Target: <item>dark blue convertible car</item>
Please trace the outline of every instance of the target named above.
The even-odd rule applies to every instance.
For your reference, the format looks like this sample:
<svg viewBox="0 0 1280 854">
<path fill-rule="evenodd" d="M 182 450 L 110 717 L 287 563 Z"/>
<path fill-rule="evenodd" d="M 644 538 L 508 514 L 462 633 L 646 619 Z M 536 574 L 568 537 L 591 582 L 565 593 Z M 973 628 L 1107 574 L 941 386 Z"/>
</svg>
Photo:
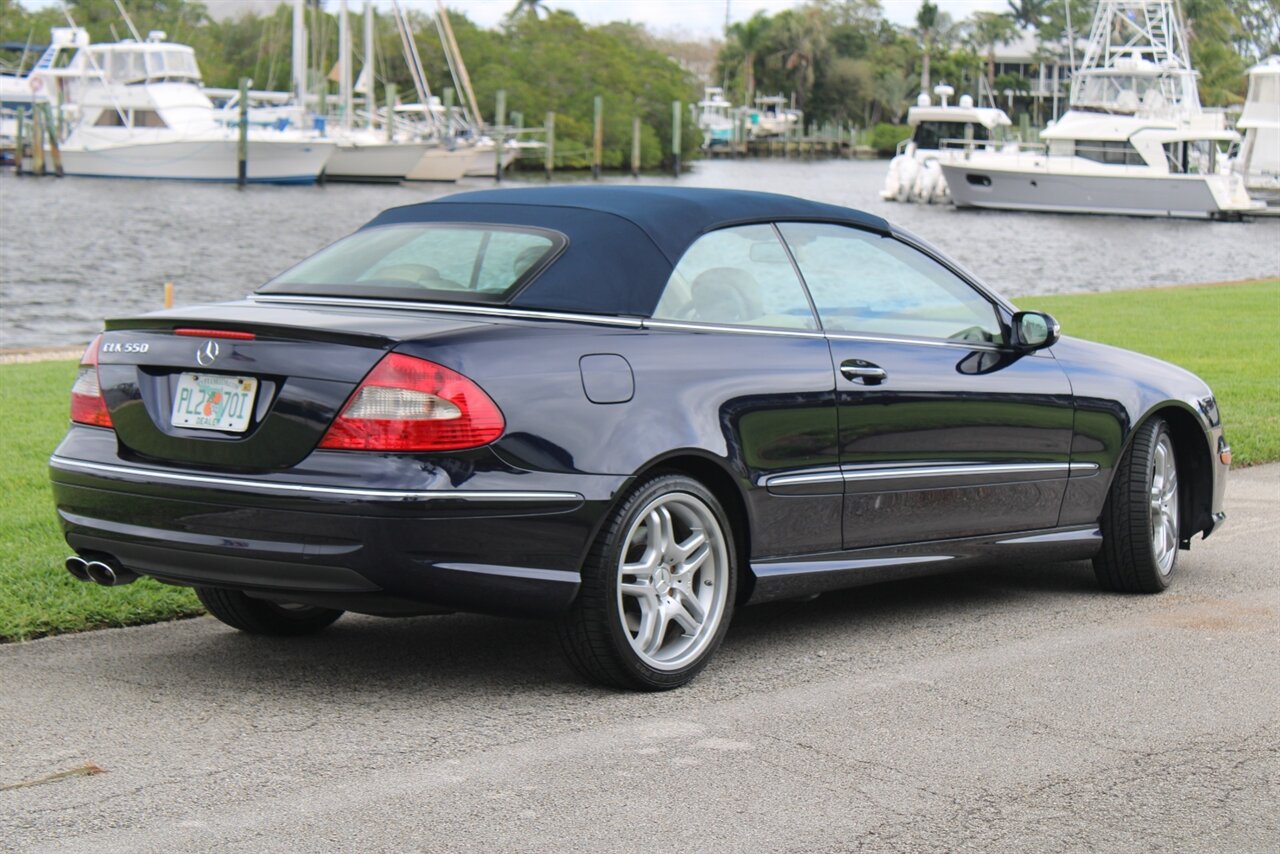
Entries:
<svg viewBox="0 0 1280 854">
<path fill-rule="evenodd" d="M 1219 525 L 1229 455 L 1212 392 L 1192 374 L 1145 356 L 1063 337 L 1049 315 L 1020 311 L 933 249 L 875 216 L 793 198 L 742 192 L 661 188 L 572 187 L 474 192 L 395 209 L 280 275 L 242 301 L 111 320 L 86 352 L 72 394 L 72 426 L 50 462 L 59 519 L 73 553 L 66 566 L 78 579 L 121 585 L 142 575 L 193 588 L 216 618 L 248 633 L 295 634 L 321 630 L 345 611 L 389 615 L 470 611 L 555 618 L 570 662 L 588 678 L 618 686 L 660 690 L 686 683 L 708 662 L 739 606 L 998 559 L 1023 563 L 1092 558 L 1101 585 L 1117 591 L 1159 592 L 1171 582 L 1180 548 Z"/>
</svg>

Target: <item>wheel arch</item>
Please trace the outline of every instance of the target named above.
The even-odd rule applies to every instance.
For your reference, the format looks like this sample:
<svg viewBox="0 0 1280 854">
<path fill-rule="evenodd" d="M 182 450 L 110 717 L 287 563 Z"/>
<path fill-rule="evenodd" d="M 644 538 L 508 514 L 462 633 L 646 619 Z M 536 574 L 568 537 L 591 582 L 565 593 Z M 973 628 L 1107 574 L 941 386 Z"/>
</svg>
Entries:
<svg viewBox="0 0 1280 854">
<path fill-rule="evenodd" d="M 659 456 L 645 463 L 616 494 L 608 512 L 601 514 L 601 519 L 588 542 L 593 543 L 600 534 L 599 528 L 611 515 L 613 511 L 632 491 L 638 483 L 651 475 L 665 473 L 681 474 L 702 483 L 717 498 L 728 517 L 737 557 L 737 603 L 741 604 L 749 599 L 754 583 L 754 576 L 749 567 L 751 535 L 751 522 L 747 502 L 738 479 L 725 460 L 695 449 L 681 449 Z"/>
<path fill-rule="evenodd" d="M 1173 442 L 1175 458 L 1178 468 L 1182 498 L 1179 523 L 1181 544 L 1185 549 L 1194 534 L 1212 528 L 1214 523 L 1212 511 L 1213 485 L 1210 440 L 1204 429 L 1201 417 L 1186 403 L 1176 400 L 1169 400 L 1152 407 L 1127 434 L 1120 456 L 1127 454 L 1139 429 L 1156 417 L 1163 418 L 1168 426 Z"/>
</svg>

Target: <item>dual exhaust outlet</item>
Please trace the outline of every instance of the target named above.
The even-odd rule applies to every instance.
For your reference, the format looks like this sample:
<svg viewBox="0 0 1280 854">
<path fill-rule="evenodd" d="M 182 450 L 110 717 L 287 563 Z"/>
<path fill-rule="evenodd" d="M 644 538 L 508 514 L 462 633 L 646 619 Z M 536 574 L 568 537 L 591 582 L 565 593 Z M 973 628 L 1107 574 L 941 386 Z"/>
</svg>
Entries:
<svg viewBox="0 0 1280 854">
<path fill-rule="evenodd" d="M 77 580 L 96 583 L 103 586 L 119 586 L 131 583 L 137 579 L 138 575 L 120 565 L 115 559 L 108 556 L 88 558 L 73 554 L 64 561 L 65 568 Z"/>
</svg>

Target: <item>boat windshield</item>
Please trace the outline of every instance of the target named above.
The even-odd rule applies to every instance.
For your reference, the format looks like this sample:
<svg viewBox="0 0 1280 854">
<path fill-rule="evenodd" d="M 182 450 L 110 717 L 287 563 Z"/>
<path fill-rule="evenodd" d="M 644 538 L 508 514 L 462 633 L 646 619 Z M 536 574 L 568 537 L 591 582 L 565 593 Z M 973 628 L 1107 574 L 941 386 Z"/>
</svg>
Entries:
<svg viewBox="0 0 1280 854">
<path fill-rule="evenodd" d="M 918 149 L 937 150 L 948 148 L 963 148 L 967 141 L 966 136 L 967 128 L 972 127 L 972 141 L 986 141 L 990 139 L 990 132 L 984 125 L 974 122 L 946 121 L 921 121 L 916 127 L 912 137 Z"/>
<path fill-rule="evenodd" d="M 1079 87 L 1072 100 L 1072 108 L 1131 115 L 1140 112 L 1154 114 L 1178 107 L 1184 99 L 1180 84 L 1173 75 L 1109 71 L 1104 73 L 1086 72 L 1079 75 Z"/>
<path fill-rule="evenodd" d="M 111 46 L 91 49 L 89 69 L 102 71 L 109 82 L 124 84 L 151 82 L 201 82 L 201 75 L 191 48 L 177 45 L 139 44 L 125 47 Z"/>
<path fill-rule="evenodd" d="M 267 283 L 259 293 L 304 294 L 492 304 L 505 302 L 539 273 L 567 241 L 562 234 L 542 229 L 485 224 L 419 223 L 363 229 L 324 249 Z"/>
</svg>

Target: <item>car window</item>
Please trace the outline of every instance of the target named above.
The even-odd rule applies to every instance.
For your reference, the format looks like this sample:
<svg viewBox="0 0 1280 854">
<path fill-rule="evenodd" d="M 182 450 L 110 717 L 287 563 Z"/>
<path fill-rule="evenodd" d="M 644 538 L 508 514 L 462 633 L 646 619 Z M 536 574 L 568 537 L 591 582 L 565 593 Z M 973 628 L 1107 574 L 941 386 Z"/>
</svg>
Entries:
<svg viewBox="0 0 1280 854">
<path fill-rule="evenodd" d="M 934 260 L 899 240 L 849 227 L 818 223 L 786 223 L 778 225 L 798 264 L 826 330 L 886 334 L 1003 344 L 1003 332 L 994 306 L 973 287 Z"/>
<path fill-rule="evenodd" d="M 816 329 L 817 324 L 802 285 L 773 227 L 769 225 L 750 225 L 720 230 L 704 235 L 691 245 L 673 271 L 653 316 L 657 319 L 773 328 Z"/>
<path fill-rule="evenodd" d="M 364 229 L 325 249 L 269 282 L 261 291 L 268 293 L 312 293 L 348 296 L 384 296 L 400 298 L 476 302 L 503 302 L 530 273 L 564 243 L 564 237 L 552 232 L 503 226 L 459 224 L 413 224 Z"/>
</svg>

